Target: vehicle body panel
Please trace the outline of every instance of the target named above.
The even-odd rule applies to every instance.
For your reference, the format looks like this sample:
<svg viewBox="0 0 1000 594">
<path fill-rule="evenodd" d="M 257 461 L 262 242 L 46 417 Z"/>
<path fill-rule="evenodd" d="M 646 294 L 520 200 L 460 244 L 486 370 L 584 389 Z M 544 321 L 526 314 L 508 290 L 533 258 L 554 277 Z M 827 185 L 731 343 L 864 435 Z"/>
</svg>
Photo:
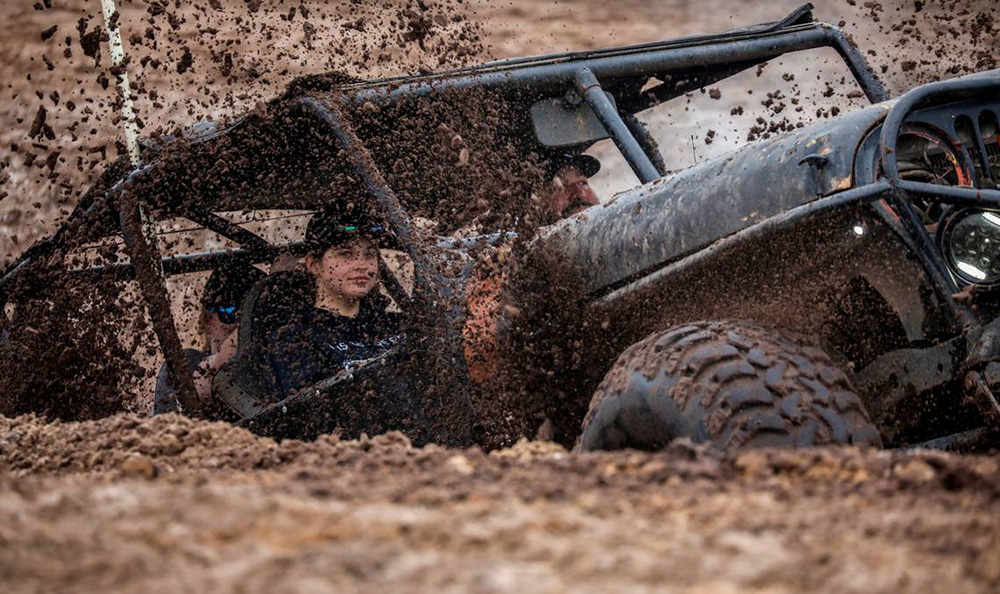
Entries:
<svg viewBox="0 0 1000 594">
<path fill-rule="evenodd" d="M 565 255 L 568 265 L 587 270 L 581 279 L 585 293 L 605 292 L 738 231 L 794 207 L 852 187 L 855 152 L 868 131 L 886 116 L 888 106 L 878 104 L 832 121 L 823 121 L 771 140 L 755 143 L 655 182 L 623 193 L 612 201 L 560 222 L 547 232 L 535 250 L 556 250 Z"/>
</svg>

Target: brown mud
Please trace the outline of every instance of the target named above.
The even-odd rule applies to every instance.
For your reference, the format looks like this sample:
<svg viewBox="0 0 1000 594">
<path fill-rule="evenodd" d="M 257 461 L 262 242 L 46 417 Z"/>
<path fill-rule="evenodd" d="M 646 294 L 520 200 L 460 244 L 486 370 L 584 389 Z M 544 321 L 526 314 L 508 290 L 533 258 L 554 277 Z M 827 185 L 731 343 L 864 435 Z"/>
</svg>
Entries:
<svg viewBox="0 0 1000 594">
<path fill-rule="evenodd" d="M 278 444 L 221 423 L 209 424 L 171 415 L 151 419 L 120 416 L 96 422 L 51 424 L 35 418 L 0 419 L 0 571 L 5 592 L 114 590 L 124 592 L 197 591 L 222 592 L 361 590 L 404 591 L 499 591 L 830 592 L 994 591 L 1000 584 L 1000 469 L 996 458 L 920 452 L 910 454 L 839 449 L 812 451 L 753 451 L 726 458 L 677 442 L 662 453 L 572 454 L 546 442 L 527 442 L 487 455 L 477 450 L 415 449 L 399 433 L 347 442 L 330 435 L 311 443 L 288 441 Z"/>
<path fill-rule="evenodd" d="M 526 345 L 502 375 L 499 398 L 490 385 L 477 395 L 480 449 L 414 448 L 402 434 L 275 442 L 226 425 L 167 415 L 151 419 L 124 414 L 79 423 L 16 415 L 31 411 L 52 419 L 97 419 L 120 411 L 148 412 L 150 382 L 161 359 L 133 287 L 75 282 L 58 265 L 26 290 L 33 298 L 11 329 L 17 349 L 3 351 L 0 429 L 0 587 L 5 591 L 326 591 L 334 588 L 382 590 L 776 592 L 982 592 L 1000 589 L 999 527 L 1000 471 L 996 457 L 828 449 L 803 452 L 754 451 L 726 457 L 677 442 L 661 453 L 573 454 L 548 441 L 510 443 L 523 434 L 572 443 L 589 395 L 543 392 L 550 374 L 563 374 L 562 385 L 589 385 L 611 361 L 581 361 L 579 343 L 602 335 L 580 319 L 572 285 L 550 277 L 528 279 L 517 289 L 540 296 L 527 304 L 505 294 L 497 304 L 511 321 L 506 345 Z M 297 77 L 334 70 L 337 81 L 433 70 L 513 56 L 632 43 L 721 30 L 782 17 L 800 1 L 749 4 L 726 0 L 527 3 L 397 0 L 379 3 L 258 0 L 210 0 L 198 3 L 138 0 L 119 3 L 143 135 L 155 141 L 197 120 L 227 121 L 243 113 L 267 114 L 267 103 Z M 10 124 L 0 138 L 0 263 L 7 264 L 67 215 L 102 169 L 121 155 L 113 80 L 95 1 L 5 3 L 7 34 L 1 47 L 6 88 L 0 114 Z M 544 220 L 529 201 L 546 163 L 492 145 L 515 116 L 485 101 L 457 101 L 446 121 L 424 121 L 418 109 L 390 136 L 377 109 L 361 114 L 380 167 L 406 203 L 442 233 L 476 225 L 529 232 Z M 826 74 L 834 59 L 793 56 L 736 78 L 735 85 L 692 94 L 648 120 L 672 170 L 863 104 L 862 96 L 847 77 Z M 816 11 L 852 34 L 894 94 L 920 83 L 997 66 L 993 54 L 999 33 L 989 1 L 845 2 Z M 593 150 L 606 164 L 595 184 L 604 199 L 635 182 L 605 144 Z M 170 286 L 178 320 L 197 308 L 195 285 Z M 428 395 L 447 399 L 448 378 L 431 378 Z M 98 260 L 115 261 L 120 248 L 99 249 Z"/>
</svg>

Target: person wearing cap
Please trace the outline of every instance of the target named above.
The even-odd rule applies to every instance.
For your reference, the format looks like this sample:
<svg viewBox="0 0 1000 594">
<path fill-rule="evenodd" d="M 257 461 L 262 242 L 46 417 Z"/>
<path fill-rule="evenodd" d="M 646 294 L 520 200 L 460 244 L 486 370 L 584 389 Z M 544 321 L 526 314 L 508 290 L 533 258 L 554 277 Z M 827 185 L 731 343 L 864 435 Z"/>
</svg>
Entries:
<svg viewBox="0 0 1000 594">
<path fill-rule="evenodd" d="M 553 156 L 550 160 L 550 181 L 541 192 L 540 203 L 547 219 L 543 224 L 550 224 L 558 220 L 571 216 L 599 203 L 598 198 L 589 184 L 588 180 L 599 172 L 601 167 L 600 162 L 594 157 L 584 154 L 575 155 L 566 153 Z"/>
<path fill-rule="evenodd" d="M 265 273 L 246 261 L 236 260 L 214 270 L 207 281 L 202 297 L 198 327 L 203 343 L 201 349 L 185 349 L 189 367 L 193 369 L 201 369 L 201 374 L 195 373 L 196 385 L 200 383 L 199 376 L 207 373 L 206 360 L 213 359 L 216 363 L 213 369 L 217 369 L 231 357 L 234 349 L 226 347 L 238 325 L 239 311 L 243 299 L 256 282 L 265 277 Z M 153 415 L 177 411 L 176 391 L 169 383 L 165 363 L 159 370 L 154 396 Z M 206 381 L 210 387 L 211 378 Z"/>
<path fill-rule="evenodd" d="M 268 341 L 272 388 L 277 399 L 283 399 L 297 391 L 349 368 L 351 364 L 378 356 L 398 342 L 400 336 L 401 314 L 385 311 L 389 301 L 377 290 L 380 255 L 379 247 L 389 234 L 384 226 L 361 208 L 348 205 L 320 211 L 314 215 L 307 226 L 305 241 L 308 251 L 303 261 L 315 288 L 313 300 L 292 316 L 289 322 L 276 329 Z"/>
<path fill-rule="evenodd" d="M 239 311 L 244 297 L 257 282 L 266 276 L 264 272 L 246 262 L 234 261 L 233 263 L 213 271 L 206 284 L 202 300 L 203 307 L 199 322 L 199 327 L 205 340 L 205 347 L 209 353 L 218 353 L 224 342 L 232 335 L 238 325 Z"/>
</svg>

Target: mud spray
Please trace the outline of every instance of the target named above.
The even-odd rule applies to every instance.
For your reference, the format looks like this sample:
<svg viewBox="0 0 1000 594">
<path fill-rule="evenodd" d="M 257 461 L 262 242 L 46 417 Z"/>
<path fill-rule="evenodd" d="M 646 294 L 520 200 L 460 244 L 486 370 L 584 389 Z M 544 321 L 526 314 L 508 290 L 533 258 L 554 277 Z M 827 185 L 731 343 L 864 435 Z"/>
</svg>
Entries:
<svg viewBox="0 0 1000 594">
<path fill-rule="evenodd" d="M 748 452 L 726 458 L 680 442 L 661 453 L 574 454 L 552 441 L 516 441 L 538 435 L 570 445 L 586 407 L 586 395 L 538 393 L 550 373 L 593 374 L 573 345 L 586 339 L 571 287 L 533 277 L 511 287 L 536 297 L 486 291 L 512 323 L 505 345 L 525 345 L 514 368 L 534 370 L 525 377 L 499 376 L 500 391 L 472 395 L 481 414 L 472 436 L 483 448 L 416 447 L 402 434 L 275 442 L 234 427 L 172 415 L 147 419 L 152 385 L 162 359 L 152 324 L 132 279 L 71 276 L 69 268 L 124 261 L 120 240 L 54 254 L 39 274 L 19 280 L 1 321 L 0 420 L 0 586 L 5 591 L 303 591 L 311 589 L 603 591 L 636 588 L 683 592 L 786 591 L 995 591 L 1000 585 L 1000 471 L 996 458 L 858 451 Z M 268 118 L 270 102 L 287 88 L 315 92 L 346 81 L 437 70 L 519 55 L 636 43 L 775 20 L 794 8 L 798 1 L 753 6 L 721 0 L 656 2 L 578 0 L 556 4 L 397 0 L 376 3 L 260 0 L 132 0 L 110 17 L 123 29 L 129 60 L 116 65 L 96 2 L 41 0 L 3 4 L 4 131 L 0 137 L 0 264 L 10 263 L 90 196 L 104 195 L 129 169 L 129 143 L 120 141 L 124 104 L 111 87 L 130 73 L 142 151 L 151 151 L 198 119 L 224 125 L 243 113 Z M 387 180 L 427 236 L 476 229 L 515 231 L 526 242 L 544 218 L 530 198 L 544 181 L 545 161 L 498 145 L 511 115 L 484 96 L 447 97 L 445 115 L 429 121 L 419 105 L 407 114 L 362 110 L 354 123 Z M 671 170 L 861 104 L 847 77 L 808 81 L 820 63 L 772 63 L 733 87 L 692 94 L 664 118 L 661 145 Z M 893 94 L 916 84 L 995 67 L 998 30 L 992 2 L 845 2 L 818 8 L 817 12 L 853 34 Z M 167 284 L 184 346 L 194 345 L 203 274 Z M 188 252 L 220 246 L 212 236 L 161 227 L 160 249 Z M 517 274 L 517 245 L 488 257 L 474 275 Z M 275 240 L 301 233 L 301 221 L 247 223 Z M 611 191 L 632 183 L 609 156 L 597 187 Z M 437 267 L 446 274 L 462 264 L 442 259 Z M 219 154 L 220 171 L 240 165 Z M 542 320 L 537 327 L 518 326 L 520 319 Z M 261 149 L 280 156 L 282 144 Z"/>
</svg>

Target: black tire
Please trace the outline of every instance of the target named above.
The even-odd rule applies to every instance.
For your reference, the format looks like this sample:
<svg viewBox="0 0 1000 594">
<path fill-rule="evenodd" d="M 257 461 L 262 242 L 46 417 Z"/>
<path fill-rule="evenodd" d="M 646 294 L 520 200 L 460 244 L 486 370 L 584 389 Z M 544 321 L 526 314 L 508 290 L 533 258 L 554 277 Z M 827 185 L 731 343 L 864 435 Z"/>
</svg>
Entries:
<svg viewBox="0 0 1000 594">
<path fill-rule="evenodd" d="M 754 447 L 800 448 L 832 444 L 882 447 L 879 434 L 844 372 L 836 366 L 825 352 L 801 339 L 739 321 L 696 322 L 651 335 L 625 350 L 596 390 L 584 422 L 579 447 L 584 451 L 631 448 L 657 451 L 674 439 L 683 436 L 725 451 Z"/>
</svg>

